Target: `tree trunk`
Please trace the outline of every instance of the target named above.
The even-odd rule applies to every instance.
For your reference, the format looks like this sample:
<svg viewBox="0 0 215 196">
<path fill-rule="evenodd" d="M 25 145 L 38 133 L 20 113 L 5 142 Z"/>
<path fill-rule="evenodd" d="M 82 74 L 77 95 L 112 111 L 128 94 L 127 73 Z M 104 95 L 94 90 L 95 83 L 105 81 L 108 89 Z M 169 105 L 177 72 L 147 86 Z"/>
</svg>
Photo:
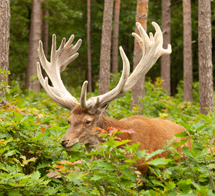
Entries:
<svg viewBox="0 0 215 196">
<path fill-rule="evenodd" d="M 198 54 L 199 60 L 199 89 L 200 109 L 200 113 L 203 114 L 207 115 L 210 111 L 214 111 L 213 89 L 213 79 L 212 52 L 212 44 L 211 23 L 211 0 L 199 0 L 198 3 L 198 36 L 199 56 Z M 209 109 L 205 109 L 205 108 L 205 107 Z"/>
<path fill-rule="evenodd" d="M 192 102 L 193 101 L 192 88 L 193 77 L 192 68 L 192 32 L 191 13 L 191 1 L 189 0 L 183 0 L 183 70 L 184 88 L 184 101 L 188 102 Z"/>
<path fill-rule="evenodd" d="M 111 42 L 112 24 L 113 6 L 114 0 L 105 0 L 104 5 L 103 19 L 102 30 L 101 48 L 100 59 L 100 66 L 99 81 L 100 79 L 99 93 L 100 95 L 105 93 L 109 91 L 110 79 L 110 64 L 111 58 L 110 60 L 111 50 Z"/>
<path fill-rule="evenodd" d="M 162 0 L 162 23 L 163 39 L 163 47 L 167 49 L 167 45 L 170 44 L 171 40 L 171 1 L 169 0 Z M 162 56 L 161 57 L 161 78 L 163 81 L 162 85 L 165 90 L 166 90 L 169 96 L 171 93 L 171 79 L 170 60 L 170 55 L 164 55 Z"/>
<path fill-rule="evenodd" d="M 26 82 L 26 89 L 30 89 L 35 90 L 38 92 L 40 91 L 40 84 L 38 80 L 33 77 L 34 78 L 30 78 L 33 76 L 37 73 L 36 70 L 36 62 L 40 61 L 39 60 L 37 51 L 38 47 L 39 40 L 41 40 L 41 35 L 42 27 L 41 29 L 42 24 L 41 15 L 41 0 L 33 0 L 32 12 L 31 17 L 31 22 L 29 40 L 28 59 L 27 71 Z"/>
<path fill-rule="evenodd" d="M 112 52 L 113 50 L 112 59 L 112 73 L 118 73 L 118 55 L 119 47 L 118 49 L 119 35 L 119 25 L 120 9 L 120 4 L 121 0 L 115 0 L 115 4 L 114 17 L 114 21 L 113 38 L 113 48 Z"/>
<path fill-rule="evenodd" d="M 3 71 L 8 70 L 9 70 L 9 49 L 10 31 L 10 0 L 4 0 L 0 1 L 0 40 L 0 67 Z M 0 75 L 0 82 L 5 81 L 7 84 L 8 80 L 8 77 L 1 76 L 1 73 Z M 5 92 L 1 91 L 0 91 L 0 96 L 3 96 Z"/>
<path fill-rule="evenodd" d="M 147 30 L 147 26 L 148 10 L 148 0 L 137 0 L 136 17 L 136 22 L 138 22 L 142 25 L 145 30 Z M 144 88 L 145 80 L 145 76 L 143 76 L 136 84 L 132 89 L 132 105 L 134 106 L 140 104 L 140 98 L 145 96 L 144 95 L 145 87 Z M 133 66 L 133 70 L 135 69 L 137 65 L 140 61 L 142 56 L 142 52 L 141 48 L 136 39 L 135 38 L 134 45 L 134 49 Z M 135 33 L 139 34 L 137 27 L 135 27 Z"/>
<path fill-rule="evenodd" d="M 46 4 L 46 8 L 44 10 L 44 18 L 45 16 L 44 23 L 44 27 L 43 25 L 44 29 L 44 52 L 46 56 L 49 54 L 48 50 L 49 46 L 48 48 L 49 40 L 49 25 L 48 18 L 49 14 L 48 5 L 48 0 L 45 0 Z"/>
<path fill-rule="evenodd" d="M 91 45 L 90 41 L 91 43 L 90 35 L 91 19 L 91 4 L 90 0 L 87 0 L 87 55 L 88 67 L 87 71 L 88 87 L 88 92 L 92 92 L 92 78 L 91 63 Z"/>
</svg>

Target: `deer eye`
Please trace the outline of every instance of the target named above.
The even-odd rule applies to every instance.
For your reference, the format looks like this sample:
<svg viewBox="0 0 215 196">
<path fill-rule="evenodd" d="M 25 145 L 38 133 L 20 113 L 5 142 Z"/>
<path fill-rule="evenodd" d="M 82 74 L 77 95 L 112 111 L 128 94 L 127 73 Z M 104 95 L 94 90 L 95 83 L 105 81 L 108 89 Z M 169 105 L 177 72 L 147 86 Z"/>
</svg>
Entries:
<svg viewBox="0 0 215 196">
<path fill-rule="evenodd" d="M 92 121 L 86 121 L 86 123 L 88 126 L 91 122 Z"/>
</svg>

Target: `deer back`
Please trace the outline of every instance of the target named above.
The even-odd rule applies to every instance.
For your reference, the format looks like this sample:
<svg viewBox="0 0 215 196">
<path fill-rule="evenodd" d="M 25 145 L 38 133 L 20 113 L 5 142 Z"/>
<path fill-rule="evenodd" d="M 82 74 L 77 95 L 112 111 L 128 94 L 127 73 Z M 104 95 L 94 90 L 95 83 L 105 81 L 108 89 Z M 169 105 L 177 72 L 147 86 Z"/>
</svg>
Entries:
<svg viewBox="0 0 215 196">
<path fill-rule="evenodd" d="M 101 122 L 99 124 L 102 128 L 107 130 L 111 126 L 121 129 L 128 129 L 126 130 L 132 129 L 135 133 L 131 134 L 126 132 L 119 135 L 122 140 L 128 139 L 132 141 L 128 144 L 131 145 L 139 142 L 140 144 L 138 150 L 146 150 L 149 154 L 157 150 L 162 149 L 164 145 L 166 145 L 168 141 L 174 138 L 174 142 L 179 142 L 183 138 L 175 137 L 174 135 L 181 132 L 185 131 L 185 128 L 171 121 L 167 120 L 159 119 L 155 118 L 151 119 L 141 116 L 134 116 L 117 121 L 117 120 L 110 119 L 104 116 L 101 116 Z M 147 170 L 149 166 L 140 164 L 143 163 L 143 160 L 137 160 L 137 165 L 142 165 L 136 168 L 144 175 Z M 165 153 L 160 154 L 155 156 L 151 159 L 165 157 L 168 155 Z M 188 133 L 188 142 L 184 146 L 191 147 L 190 135 Z M 182 147 L 176 147 L 176 151 L 180 152 L 183 146 Z"/>
</svg>

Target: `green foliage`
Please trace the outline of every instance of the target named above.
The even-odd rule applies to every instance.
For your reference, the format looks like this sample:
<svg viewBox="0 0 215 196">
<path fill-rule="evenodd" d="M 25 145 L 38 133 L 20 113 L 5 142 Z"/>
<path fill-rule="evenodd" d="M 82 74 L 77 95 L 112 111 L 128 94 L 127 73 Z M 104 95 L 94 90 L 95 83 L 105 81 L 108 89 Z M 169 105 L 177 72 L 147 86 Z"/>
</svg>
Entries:
<svg viewBox="0 0 215 196">
<path fill-rule="evenodd" d="M 201 115 L 197 115 L 193 124 L 183 122 L 183 126 L 187 128 L 185 129 L 191 134 L 192 142 L 192 148 L 184 147 L 180 153 L 176 151 L 173 147 L 168 146 L 164 147 L 166 151 L 170 151 L 168 158 L 172 161 L 169 161 L 165 169 L 159 170 L 156 168 L 151 169 L 151 170 L 158 180 L 157 182 L 151 175 L 147 181 L 152 187 L 157 185 L 161 187 L 155 191 L 158 193 L 169 195 L 175 195 L 172 193 L 177 193 L 177 195 L 214 195 L 215 188 L 214 184 L 215 176 L 214 146 L 215 148 L 214 139 L 215 134 L 214 131 L 214 115 L 212 112 L 209 116 Z M 182 133 L 177 137 L 186 137 L 186 133 Z"/>
<path fill-rule="evenodd" d="M 1 151 L 0 164 L 1 174 L 0 181 L 2 193 L 11 195 L 15 195 L 15 192 L 19 195 L 34 195 L 41 194 L 42 189 L 44 189 L 50 181 L 46 176 L 46 169 L 50 167 L 53 161 L 61 157 L 60 137 L 63 133 L 61 128 L 56 125 L 51 128 L 48 126 L 49 117 L 43 117 L 43 113 L 39 113 L 35 107 L 29 110 L 19 108 L 13 105 L 13 102 L 1 108 L 0 117 L 1 122 L 0 127 L 0 145 Z"/>
<path fill-rule="evenodd" d="M 146 90 L 145 97 L 141 100 L 144 105 L 142 115 L 152 117 L 172 120 L 184 126 L 191 136 L 192 149 L 184 147 L 180 153 L 171 146 L 180 147 L 188 140 L 186 132 L 176 136 L 185 138 L 181 143 L 170 142 L 165 148 L 150 154 L 144 151 L 138 151 L 138 144 L 128 146 L 126 141 L 115 140 L 117 133 L 113 131 L 113 135 L 104 134 L 100 135 L 106 142 L 89 153 L 79 144 L 73 146 L 70 152 L 65 152 L 60 145 L 61 138 L 68 126 L 67 119 L 70 114 L 57 106 L 45 93 L 38 94 L 32 91 L 23 93 L 19 88 L 24 86 L 28 47 L 28 41 L 32 4 L 32 0 L 12 0 L 11 5 L 10 52 L 11 89 L 4 82 L 0 82 L 0 91 L 5 90 L 5 97 L 0 99 L 0 195 L 6 196 L 21 195 L 96 195 L 176 195 L 214 195 L 215 168 L 214 157 L 215 146 L 214 139 L 215 129 L 214 114 L 204 115 L 199 115 L 198 92 L 198 83 L 193 83 L 194 103 L 183 102 L 183 83 L 178 82 L 182 77 L 181 65 L 183 64 L 182 58 L 182 4 L 172 4 L 172 34 L 171 43 L 174 50 L 171 57 L 175 61 L 171 65 L 173 91 L 178 85 L 176 97 L 170 97 L 161 87 L 161 81 L 158 77 L 155 82 L 146 81 Z M 87 62 L 86 55 L 86 1 L 50 0 L 48 4 L 43 1 L 42 8 L 49 8 L 49 36 L 56 33 L 58 46 L 63 37 L 69 38 L 70 34 L 75 34 L 75 40 L 83 38 L 83 44 L 79 51 L 81 56 L 76 60 L 76 64 L 69 67 L 62 77 L 65 78 L 65 83 L 80 87 L 80 81 L 84 79 Z M 122 0 L 121 4 L 119 45 L 122 45 L 131 62 L 133 54 L 133 37 L 131 33 L 134 29 L 136 6 L 136 1 Z M 98 80 L 100 43 L 104 0 L 95 0 L 91 6 L 92 23 L 91 27 L 92 57 L 92 66 L 94 81 Z M 130 112 L 131 93 L 129 92 L 114 101 L 110 104 L 108 111 L 110 117 L 120 119 L 134 115 L 141 110 L 138 105 Z M 161 25 L 161 5 L 159 1 L 149 2 L 148 24 L 154 20 Z M 150 169 L 145 176 L 141 177 L 139 172 L 135 171 L 134 165 L 136 159 L 143 159 L 150 165 Z M 197 0 L 192 5 L 192 32 L 193 41 L 197 40 Z M 193 42 L 193 50 L 194 80 L 198 80 L 197 43 Z M 153 80 L 160 74 L 159 61 L 148 74 Z M 149 159 L 165 151 L 169 153 L 167 159 L 162 158 L 153 160 Z M 80 88 L 70 89 L 74 96 L 79 97 Z M 112 75 L 111 89 L 115 86 L 117 75 Z M 154 30 L 151 25 L 147 26 L 149 32 Z M 119 69 L 123 67 L 119 56 Z M 212 22 L 215 18 L 215 12 L 212 12 Z M 7 75 L 0 70 L 0 75 Z M 125 148 L 118 148 L 121 144 Z M 89 95 L 98 94 L 96 92 Z"/>
<path fill-rule="evenodd" d="M 67 161 L 61 161 L 60 165 L 56 165 L 58 169 L 56 169 L 47 175 L 55 177 L 61 177 L 63 181 L 65 181 L 70 192 L 79 194 L 80 195 L 114 195 L 124 193 L 124 195 L 128 195 L 136 192 L 134 186 L 137 185 L 140 178 L 139 172 L 135 171 L 132 163 L 136 162 L 137 156 L 131 156 L 129 162 L 124 155 L 128 152 L 136 152 L 138 145 L 128 146 L 126 145 L 125 149 L 117 148 L 119 146 L 124 145 L 130 141 L 116 141 L 114 140 L 116 132 L 111 137 L 106 134 L 101 135 L 106 141 L 103 146 L 103 144 L 99 144 L 97 149 L 93 150 L 89 153 L 82 149 L 82 153 L 80 153 L 80 150 L 74 150 L 67 153 L 72 157 Z"/>
<path fill-rule="evenodd" d="M 140 101 L 143 101 L 144 104 L 143 115 L 149 116 L 158 117 L 165 119 L 167 119 L 171 118 L 171 120 L 177 119 L 179 122 L 180 120 L 187 121 L 192 121 L 194 116 L 198 114 L 199 114 L 199 104 L 198 99 L 194 99 L 194 102 L 192 103 L 187 102 L 183 102 L 183 84 L 181 85 L 177 88 L 179 93 L 174 97 L 170 97 L 162 87 L 162 80 L 159 78 L 157 78 L 153 85 L 151 82 L 146 82 L 146 92 L 144 98 Z M 196 93 L 198 90 L 198 86 L 194 84 L 193 93 L 195 98 L 197 98 Z M 183 115 L 180 114 L 183 113 Z"/>
<path fill-rule="evenodd" d="M 174 97 L 169 96 L 166 92 L 162 87 L 162 81 L 160 78 L 156 78 L 156 80 L 153 84 L 150 80 L 145 82 L 145 95 L 143 99 L 140 100 L 143 102 L 143 109 L 141 112 L 139 105 L 133 108 L 133 110 L 131 113 L 130 108 L 131 92 L 126 93 L 122 97 L 115 100 L 110 104 L 108 112 L 111 117 L 118 119 L 128 117 L 140 112 L 142 113 L 143 116 L 150 117 L 158 117 L 164 119 L 169 119 L 177 122 L 184 121 L 188 121 L 193 122 L 194 118 L 199 112 L 199 105 L 197 93 L 198 91 L 198 83 L 193 83 L 193 92 L 194 102 L 192 103 L 187 102 L 183 102 L 183 83 L 180 83 L 180 86 L 177 88 L 179 93 Z M 111 88 L 113 88 L 116 82 L 115 78 L 119 78 L 119 75 L 113 75 L 111 84 Z"/>
<path fill-rule="evenodd" d="M 67 120 L 70 114 L 66 111 L 60 108 L 44 93 L 37 94 L 31 91 L 24 94 L 18 87 L 16 83 L 10 88 L 6 88 L 5 101 L 1 97 L 0 115 L 0 195 L 6 196 L 21 195 L 72 195 L 117 195 L 117 194 L 128 195 L 214 195 L 215 167 L 214 157 L 215 145 L 214 141 L 215 127 L 215 114 L 211 113 L 207 116 L 198 114 L 198 104 L 196 99 L 192 104 L 183 102 L 183 97 L 181 93 L 174 97 L 169 97 L 161 87 L 161 80 L 158 78 L 155 83 L 146 82 L 146 97 L 143 99 L 144 105 L 143 115 L 150 117 L 156 117 L 174 120 L 186 128 L 186 132 L 174 136 L 183 138 L 182 142 L 178 143 L 171 141 L 163 149 L 150 153 L 138 150 L 139 143 L 131 146 L 126 144 L 130 141 L 119 140 L 117 137 L 119 130 L 112 130 L 109 135 L 105 130 L 98 129 L 103 133 L 99 135 L 105 140 L 105 144 L 99 144 L 95 149 L 90 152 L 86 152 L 85 147 L 78 143 L 72 147 L 71 151 L 65 152 L 63 148 L 60 144 L 61 138 L 68 127 Z M 114 101 L 110 104 L 108 112 L 110 116 L 118 119 L 133 115 L 138 111 L 139 105 L 130 113 L 130 93 L 126 93 L 124 96 Z M 141 177 L 140 173 L 136 171 L 134 165 L 137 159 L 144 159 L 146 164 L 150 165 L 150 168 L 144 177 Z M 181 152 L 177 152 L 174 147 L 181 146 L 187 141 L 188 137 L 187 132 L 191 135 L 192 149 L 184 147 Z M 168 152 L 168 158 L 150 159 L 154 156 L 164 152 Z M 113 76 L 111 85 L 113 88 L 117 77 Z M 71 89 L 73 92 L 78 94 L 78 90 Z M 199 84 L 195 84 L 194 92 Z M 177 91 L 182 93 L 180 86 Z"/>
<path fill-rule="evenodd" d="M 46 191 L 47 185 L 51 183 L 51 180 L 46 176 L 47 172 L 46 170 L 51 167 L 54 161 L 57 160 L 63 156 L 62 149 L 60 145 L 60 141 L 65 129 L 62 124 L 54 123 L 55 117 L 51 118 L 48 114 L 45 117 L 45 113 L 48 113 L 48 109 L 43 106 L 43 110 L 33 107 L 37 105 L 36 98 L 36 94 L 32 93 L 29 97 L 22 94 L 19 88 L 16 86 L 13 88 L 6 88 L 6 96 L 1 100 L 0 111 L 0 172 L 0 195 L 50 195 Z M 46 96 L 46 100 L 42 100 L 45 102 L 51 101 Z M 52 127 L 50 129 L 50 123 L 52 123 Z M 30 104 L 32 108 L 28 108 Z"/>
<path fill-rule="evenodd" d="M 2 70 L 0 67 L 0 78 L 2 81 L 0 83 L 0 92 L 3 91 L 4 91 L 10 86 L 7 86 L 7 82 L 3 80 L 5 79 L 4 78 L 8 77 L 8 76 L 10 73 L 10 71 L 6 70 Z"/>
</svg>

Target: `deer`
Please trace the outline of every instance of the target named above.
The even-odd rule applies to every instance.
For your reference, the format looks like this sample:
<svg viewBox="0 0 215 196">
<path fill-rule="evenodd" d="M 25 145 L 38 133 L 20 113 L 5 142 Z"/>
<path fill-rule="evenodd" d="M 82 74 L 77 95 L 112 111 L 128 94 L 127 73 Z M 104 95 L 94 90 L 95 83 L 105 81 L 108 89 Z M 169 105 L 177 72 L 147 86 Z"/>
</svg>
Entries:
<svg viewBox="0 0 215 196">
<path fill-rule="evenodd" d="M 52 35 L 52 42 L 50 62 L 45 58 L 42 41 L 39 41 L 39 47 L 38 52 L 40 63 L 37 61 L 37 73 L 39 81 L 51 99 L 55 101 L 60 106 L 70 110 L 71 115 L 68 119 L 69 127 L 62 139 L 61 145 L 67 150 L 71 149 L 72 146 L 79 142 L 86 147 L 86 149 L 89 153 L 98 144 L 103 142 L 94 127 L 99 127 L 104 130 L 108 131 L 108 127 L 116 127 L 122 130 L 133 130 L 134 134 L 122 133 L 117 137 L 130 140 L 129 145 L 139 142 L 140 144 L 137 150 L 145 150 L 150 153 L 159 149 L 162 149 L 164 145 L 166 145 L 168 140 L 174 139 L 175 142 L 180 142 L 181 138 L 175 137 L 174 135 L 185 131 L 185 128 L 171 121 L 157 118 L 148 118 L 141 116 L 134 116 L 117 120 L 109 118 L 102 114 L 107 108 L 111 101 L 121 96 L 132 88 L 140 78 L 146 75 L 146 74 L 155 63 L 160 56 L 169 54 L 172 52 L 170 43 L 166 49 L 163 48 L 163 34 L 158 24 L 154 22 L 151 22 L 155 29 L 155 34 L 149 33 L 149 37 L 143 28 L 140 23 L 136 23 L 137 28 L 141 34 L 131 33 L 137 40 L 142 50 L 142 57 L 138 64 L 130 75 L 130 63 L 124 51 L 121 46 L 119 47 L 120 53 L 123 63 L 123 68 L 121 76 L 118 83 L 115 88 L 105 94 L 92 97 L 87 100 L 87 90 L 88 80 L 83 83 L 80 95 L 80 104 L 66 89 L 62 81 L 60 73 L 65 70 L 66 67 L 77 58 L 79 54 L 77 52 L 81 45 L 82 41 L 80 38 L 75 45 L 73 45 L 74 35 L 71 36 L 66 43 L 66 38 L 63 38 L 59 48 L 56 51 L 56 35 Z M 144 176 L 149 166 L 139 162 L 137 168 L 141 173 Z M 44 80 L 41 70 L 41 64 L 47 75 Z M 153 159 L 159 157 L 166 157 L 166 153 L 161 153 L 160 155 L 156 155 Z M 184 146 L 191 147 L 190 138 Z M 48 83 L 48 77 L 52 83 L 52 87 Z M 176 150 L 180 151 L 182 147 L 177 147 Z"/>
</svg>

